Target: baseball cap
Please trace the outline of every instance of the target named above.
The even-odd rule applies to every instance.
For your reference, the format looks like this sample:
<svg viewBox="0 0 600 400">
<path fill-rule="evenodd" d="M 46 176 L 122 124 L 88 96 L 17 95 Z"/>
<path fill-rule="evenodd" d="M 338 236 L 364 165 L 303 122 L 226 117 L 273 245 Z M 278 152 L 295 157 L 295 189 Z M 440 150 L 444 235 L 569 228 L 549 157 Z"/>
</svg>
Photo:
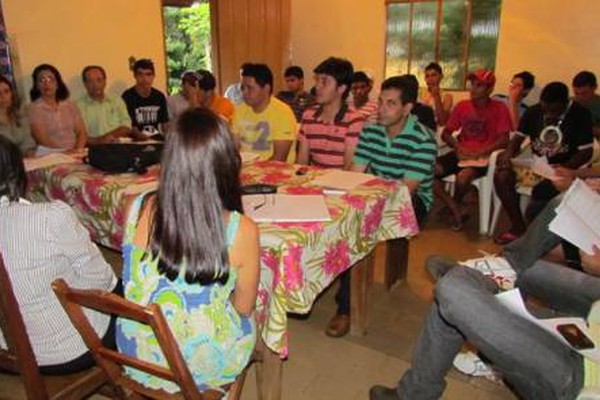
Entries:
<svg viewBox="0 0 600 400">
<path fill-rule="evenodd" d="M 467 78 L 469 81 L 476 80 L 484 83 L 491 87 L 495 86 L 496 79 L 494 73 L 490 70 L 480 69 L 475 71 L 468 74 Z"/>
</svg>

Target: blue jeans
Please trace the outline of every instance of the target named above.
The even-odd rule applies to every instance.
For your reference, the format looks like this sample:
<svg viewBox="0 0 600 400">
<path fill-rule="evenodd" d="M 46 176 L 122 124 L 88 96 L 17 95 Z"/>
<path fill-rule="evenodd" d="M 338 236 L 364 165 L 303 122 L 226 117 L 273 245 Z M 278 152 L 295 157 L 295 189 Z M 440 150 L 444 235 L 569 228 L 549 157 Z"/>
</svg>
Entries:
<svg viewBox="0 0 600 400">
<path fill-rule="evenodd" d="M 553 336 L 533 323 L 513 314 L 498 302 L 494 294 L 497 288 L 490 281 L 477 271 L 462 267 L 456 267 L 449 270 L 436 284 L 435 299 L 414 351 L 412 368 L 404 374 L 398 384 L 398 392 L 403 399 L 438 399 L 444 391 L 446 373 L 452 366 L 452 361 L 466 340 L 474 344 L 485 357 L 489 359 L 521 396 L 528 399 L 574 399 L 583 384 L 583 359 Z M 505 247 L 504 256 L 518 273 L 517 284 L 524 294 L 532 295 L 558 311 L 571 315 L 585 317 L 594 301 L 600 299 L 600 279 L 570 268 L 540 260 L 541 256 L 561 242 L 560 238 L 548 230 L 548 223 L 554 218 L 556 206 L 560 203 L 560 199 L 553 199 L 530 226 L 524 236 Z"/>
</svg>

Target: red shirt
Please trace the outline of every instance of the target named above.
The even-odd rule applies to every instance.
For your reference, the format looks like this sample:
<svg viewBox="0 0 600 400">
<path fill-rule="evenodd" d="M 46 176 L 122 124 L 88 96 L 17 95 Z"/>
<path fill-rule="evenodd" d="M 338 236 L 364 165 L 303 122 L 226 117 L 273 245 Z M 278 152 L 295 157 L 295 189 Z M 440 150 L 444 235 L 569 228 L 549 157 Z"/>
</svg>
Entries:
<svg viewBox="0 0 600 400">
<path fill-rule="evenodd" d="M 496 142 L 503 136 L 508 135 L 512 128 L 512 124 L 508 110 L 505 104 L 495 100 L 491 99 L 484 108 L 476 108 L 472 100 L 465 100 L 458 103 L 454 108 L 445 126 L 445 128 L 453 132 L 461 129 L 458 140 L 461 147 L 470 151 L 478 151 Z"/>
</svg>

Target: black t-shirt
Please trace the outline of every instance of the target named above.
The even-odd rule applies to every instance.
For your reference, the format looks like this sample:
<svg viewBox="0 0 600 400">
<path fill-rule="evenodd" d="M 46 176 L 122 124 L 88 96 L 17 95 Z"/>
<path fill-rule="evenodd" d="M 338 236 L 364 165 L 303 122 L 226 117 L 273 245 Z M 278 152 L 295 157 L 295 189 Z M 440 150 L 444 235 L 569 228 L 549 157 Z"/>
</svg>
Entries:
<svg viewBox="0 0 600 400">
<path fill-rule="evenodd" d="M 541 105 L 537 104 L 531 107 L 526 111 L 521 119 L 519 127 L 520 132 L 530 137 L 533 153 L 540 156 L 546 155 L 550 164 L 562 164 L 568 161 L 580 150 L 584 147 L 593 143 L 592 125 L 592 117 L 590 111 L 577 103 L 572 102 L 569 107 L 561 122 L 549 123 L 545 122 Z M 560 129 L 544 129 L 552 125 Z"/>
<path fill-rule="evenodd" d="M 426 105 L 419 102 L 415 102 L 412 109 L 411 113 L 416 116 L 419 122 L 434 131 L 436 131 L 435 115 L 432 107 Z"/>
<path fill-rule="evenodd" d="M 140 131 L 146 131 L 156 133 L 160 133 L 160 124 L 168 122 L 168 112 L 166 99 L 163 93 L 153 88 L 152 88 L 149 97 L 144 97 L 140 96 L 133 86 L 122 93 L 122 97 L 127 107 L 128 113 L 132 122 L 132 126 L 137 128 Z"/>
</svg>

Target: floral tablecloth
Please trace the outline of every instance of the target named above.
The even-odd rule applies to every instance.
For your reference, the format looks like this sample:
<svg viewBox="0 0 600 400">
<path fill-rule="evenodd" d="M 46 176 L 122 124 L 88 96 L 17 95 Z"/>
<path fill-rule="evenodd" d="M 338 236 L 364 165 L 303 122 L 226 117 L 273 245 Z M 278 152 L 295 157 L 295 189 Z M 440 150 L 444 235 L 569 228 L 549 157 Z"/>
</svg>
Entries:
<svg viewBox="0 0 600 400">
<path fill-rule="evenodd" d="M 326 202 L 333 220 L 326 222 L 294 223 L 261 223 L 261 279 L 257 303 L 257 321 L 262 328 L 262 336 L 267 346 L 284 357 L 288 355 L 287 312 L 308 313 L 315 299 L 339 274 L 370 253 L 379 241 L 415 235 L 418 229 L 408 189 L 398 182 L 375 178 L 344 195 L 326 196 Z M 84 164 L 74 163 L 35 170 L 28 173 L 28 191 L 30 200 L 39 201 L 59 198 L 72 206 L 94 241 L 119 250 L 122 239 L 128 204 L 132 197 L 157 185 L 158 167 L 151 168 L 146 175 L 129 174 L 107 175 Z M 256 162 L 243 165 L 242 184 L 263 183 L 279 185 L 278 193 L 297 194 L 320 194 L 323 190 L 311 185 L 311 180 L 325 171 L 311 168 L 304 176 L 296 176 L 297 166 L 276 162 Z"/>
</svg>

